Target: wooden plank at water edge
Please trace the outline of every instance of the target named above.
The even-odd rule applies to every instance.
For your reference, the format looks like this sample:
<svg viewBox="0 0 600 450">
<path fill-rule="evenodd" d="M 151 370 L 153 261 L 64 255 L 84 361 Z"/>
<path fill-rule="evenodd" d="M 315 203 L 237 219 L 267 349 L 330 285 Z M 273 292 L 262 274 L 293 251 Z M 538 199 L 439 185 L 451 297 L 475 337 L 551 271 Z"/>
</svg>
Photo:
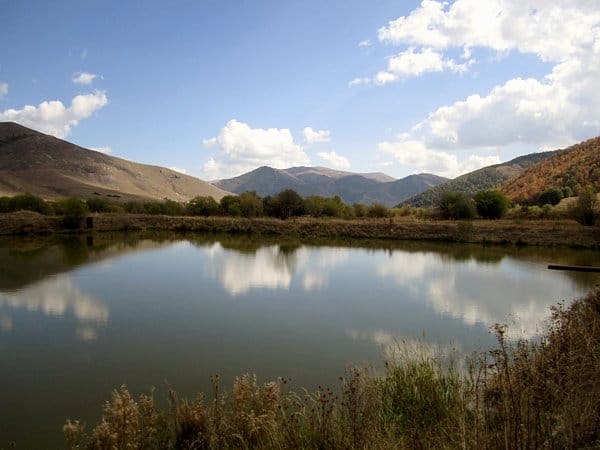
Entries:
<svg viewBox="0 0 600 450">
<path fill-rule="evenodd" d="M 589 272 L 600 272 L 600 267 L 590 266 L 583 266 L 563 265 L 549 264 L 547 269 L 554 270 L 566 270 L 570 271 Z"/>
</svg>

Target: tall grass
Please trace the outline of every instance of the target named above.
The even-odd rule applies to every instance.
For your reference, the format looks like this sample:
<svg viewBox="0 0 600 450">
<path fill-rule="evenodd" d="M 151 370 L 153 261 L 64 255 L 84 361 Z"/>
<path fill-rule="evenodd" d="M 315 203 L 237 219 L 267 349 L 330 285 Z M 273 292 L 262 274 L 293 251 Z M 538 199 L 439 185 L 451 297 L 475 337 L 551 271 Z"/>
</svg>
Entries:
<svg viewBox="0 0 600 450">
<path fill-rule="evenodd" d="M 352 368 L 340 379 L 340 388 L 335 391 L 320 386 L 316 391 L 297 393 L 289 389 L 285 379 L 259 385 L 254 375 L 244 375 L 235 379 L 230 392 L 224 391 L 217 376 L 213 378 L 213 390 L 208 398 L 200 394 L 192 401 L 180 399 L 174 391 L 170 391 L 167 409 L 157 409 L 152 395 L 143 395 L 135 402 L 125 385 L 113 392 L 111 400 L 104 405 L 101 421 L 88 433 L 79 421 L 67 421 L 63 429 L 69 447 L 92 449 L 234 448 L 377 449 L 400 448 L 415 449 L 444 448 L 487 449 L 588 448 L 600 445 L 600 288 L 566 308 L 562 305 L 555 306 L 542 339 L 533 341 L 506 339 L 506 326 L 498 325 L 493 328 L 499 344 L 489 352 L 469 356 L 460 370 L 452 360 L 433 355 L 422 347 L 399 346 L 396 356 L 387 360 L 384 376 L 376 376 L 367 370 Z"/>
</svg>

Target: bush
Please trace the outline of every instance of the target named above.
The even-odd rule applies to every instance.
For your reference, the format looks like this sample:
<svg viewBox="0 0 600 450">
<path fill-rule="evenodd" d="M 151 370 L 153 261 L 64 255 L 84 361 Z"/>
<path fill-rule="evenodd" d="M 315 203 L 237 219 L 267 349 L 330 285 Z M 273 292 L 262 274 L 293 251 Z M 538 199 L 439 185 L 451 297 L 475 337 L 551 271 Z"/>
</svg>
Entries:
<svg viewBox="0 0 600 450">
<path fill-rule="evenodd" d="M 501 191 L 495 190 L 484 190 L 477 193 L 474 198 L 477 211 L 480 216 L 489 219 L 497 219 L 502 217 L 507 211 L 509 207 L 509 200 Z"/>
<path fill-rule="evenodd" d="M 8 209 L 3 212 L 10 212 L 22 210 L 34 211 L 45 215 L 49 215 L 53 213 L 52 207 L 45 201 L 41 198 L 28 193 L 25 194 L 17 195 L 9 199 L 7 203 L 3 201 L 4 205 L 1 207 Z"/>
<path fill-rule="evenodd" d="M 213 197 L 209 196 L 197 196 L 190 200 L 187 204 L 185 208 L 187 214 L 194 216 L 203 216 L 207 217 L 213 215 L 219 214 L 219 205 Z"/>
<path fill-rule="evenodd" d="M 598 222 L 600 215 L 599 203 L 596 194 L 591 186 L 589 186 L 580 189 L 577 201 L 569 210 L 570 216 L 583 225 L 590 226 Z"/>
<path fill-rule="evenodd" d="M 84 219 L 87 215 L 89 211 L 86 203 L 78 198 L 72 197 L 56 203 L 63 217 L 61 222 L 64 227 L 70 229 L 81 228 Z"/>
<path fill-rule="evenodd" d="M 353 205 L 354 215 L 356 217 L 362 218 L 367 216 L 368 211 L 368 207 L 366 205 L 357 203 Z"/>
<path fill-rule="evenodd" d="M 373 218 L 383 218 L 390 217 L 391 215 L 391 209 L 386 206 L 385 205 L 376 203 L 376 204 L 371 205 L 368 209 L 367 216 Z"/>
<path fill-rule="evenodd" d="M 231 216 L 241 216 L 241 210 L 240 199 L 238 196 L 230 195 L 226 195 L 221 199 L 220 204 L 221 211 L 226 215 Z"/>
<path fill-rule="evenodd" d="M 263 215 L 263 206 L 262 201 L 260 197 L 255 191 L 247 191 L 239 195 L 239 204 L 241 215 L 244 217 L 257 217 Z"/>
<path fill-rule="evenodd" d="M 283 219 L 304 214 L 304 201 L 300 195 L 291 189 L 288 189 L 280 192 L 277 196 L 273 197 L 266 196 L 263 200 L 263 205 L 266 214 L 273 217 L 277 217 Z"/>
<path fill-rule="evenodd" d="M 539 193 L 537 197 L 537 202 L 535 202 L 541 206 L 546 204 L 555 205 L 561 201 L 563 197 L 563 191 L 557 187 L 553 187 L 549 189 Z"/>
<path fill-rule="evenodd" d="M 109 212 L 111 209 L 108 200 L 101 198 L 89 198 L 86 202 L 88 208 L 90 212 L 95 213 Z"/>
<path fill-rule="evenodd" d="M 454 191 L 455 192 L 446 192 L 442 194 L 438 206 L 442 218 L 451 219 L 470 219 L 475 217 L 475 206 L 472 199 L 463 193 Z"/>
</svg>

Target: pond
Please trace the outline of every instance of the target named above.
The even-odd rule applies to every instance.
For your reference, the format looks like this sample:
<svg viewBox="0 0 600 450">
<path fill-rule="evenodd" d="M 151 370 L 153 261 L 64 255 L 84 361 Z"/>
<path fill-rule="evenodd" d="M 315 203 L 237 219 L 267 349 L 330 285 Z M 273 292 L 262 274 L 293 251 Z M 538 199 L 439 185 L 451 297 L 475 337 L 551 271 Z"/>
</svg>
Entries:
<svg viewBox="0 0 600 450">
<path fill-rule="evenodd" d="M 540 331 L 551 304 L 579 297 L 600 281 L 596 274 L 547 271 L 547 263 L 600 265 L 600 251 L 558 249 L 486 247 L 476 245 L 378 241 L 321 241 L 315 242 L 216 235 L 100 235 L 0 240 L 0 384 L 2 390 L 0 416 L 0 448 L 15 440 L 20 448 L 64 448 L 61 429 L 66 418 L 82 419 L 91 425 L 99 421 L 102 404 L 114 389 L 125 383 L 136 396 L 156 387 L 156 399 L 163 398 L 167 386 L 172 386 L 181 396 L 192 397 L 199 391 L 209 392 L 210 375 L 219 373 L 227 388 L 234 376 L 254 372 L 261 382 L 291 376 L 293 388 L 314 388 L 319 384 L 334 386 L 349 365 L 372 365 L 376 371 L 400 342 L 426 342 L 435 348 L 464 354 L 488 349 L 495 344 L 488 327 L 498 322 L 509 323 L 511 337 L 533 337 Z"/>
</svg>

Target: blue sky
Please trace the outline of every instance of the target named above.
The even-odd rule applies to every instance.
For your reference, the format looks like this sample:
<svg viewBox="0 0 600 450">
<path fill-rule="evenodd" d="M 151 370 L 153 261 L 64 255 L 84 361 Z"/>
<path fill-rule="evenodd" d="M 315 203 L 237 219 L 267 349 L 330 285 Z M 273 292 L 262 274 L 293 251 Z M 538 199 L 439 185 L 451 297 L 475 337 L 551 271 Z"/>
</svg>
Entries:
<svg viewBox="0 0 600 450">
<path fill-rule="evenodd" d="M 203 1 L 6 1 L 2 5 L 3 24 L 0 30 L 0 121 L 12 120 L 78 144 L 135 161 L 172 167 L 207 180 L 235 176 L 264 164 L 282 168 L 298 165 L 319 165 L 358 172 L 382 171 L 397 177 L 426 171 L 450 177 L 529 152 L 562 147 L 600 134 L 600 9 L 596 0 L 457 0 L 453 2 L 380 0 L 282 1 L 207 0 Z"/>
</svg>

